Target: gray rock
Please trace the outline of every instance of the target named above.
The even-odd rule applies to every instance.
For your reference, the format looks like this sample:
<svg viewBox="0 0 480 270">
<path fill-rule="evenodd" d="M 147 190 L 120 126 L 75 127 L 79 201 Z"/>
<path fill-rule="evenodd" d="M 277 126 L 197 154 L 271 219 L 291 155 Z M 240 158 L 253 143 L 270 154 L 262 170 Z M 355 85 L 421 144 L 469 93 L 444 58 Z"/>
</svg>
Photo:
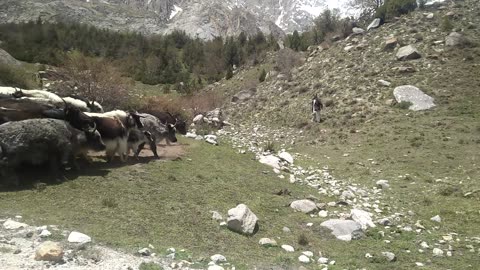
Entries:
<svg viewBox="0 0 480 270">
<path fill-rule="evenodd" d="M 269 156 L 260 156 L 259 162 L 266 165 L 270 166 L 276 169 L 280 169 L 280 158 L 277 157 L 272 155 L 267 155 Z"/>
<path fill-rule="evenodd" d="M 379 27 L 381 22 L 380 18 L 376 18 L 368 25 L 367 30 L 368 31 L 372 29 L 378 28 Z"/>
<path fill-rule="evenodd" d="M 385 80 L 378 80 L 378 83 L 379 85 L 387 87 L 391 85 L 391 83 Z"/>
<path fill-rule="evenodd" d="M 28 225 L 24 223 L 19 222 L 9 219 L 8 219 L 3 223 L 3 227 L 8 230 L 16 230 L 18 229 L 27 227 Z"/>
<path fill-rule="evenodd" d="M 91 242 L 91 238 L 89 236 L 79 232 L 74 231 L 69 234 L 67 241 L 71 243 L 82 243 L 80 244 Z"/>
<path fill-rule="evenodd" d="M 362 34 L 366 31 L 364 29 L 356 27 L 355 26 L 352 30 L 353 34 L 358 35 Z"/>
<path fill-rule="evenodd" d="M 298 258 L 299 262 L 306 263 L 310 263 L 310 258 L 305 255 L 300 255 Z"/>
<path fill-rule="evenodd" d="M 408 108 L 413 111 L 426 110 L 435 107 L 434 100 L 433 98 L 425 94 L 421 90 L 414 86 L 409 85 L 400 86 L 395 88 L 393 93 L 397 102 L 399 103 L 403 101 L 407 102 L 411 102 L 413 104 Z"/>
<path fill-rule="evenodd" d="M 412 45 L 408 45 L 408 46 L 401 47 L 398 51 L 396 55 L 397 60 L 401 60 L 403 61 L 408 60 L 412 60 L 421 58 L 421 55 L 417 49 Z"/>
<path fill-rule="evenodd" d="M 338 239 L 344 241 L 351 241 L 354 237 L 356 235 L 362 232 L 362 226 L 358 223 L 352 220 L 331 219 L 319 224 L 323 227 L 325 227 L 331 230 L 333 235 Z"/>
<path fill-rule="evenodd" d="M 208 270 L 223 270 L 225 269 L 221 266 L 217 265 L 210 265 L 208 268 Z"/>
<path fill-rule="evenodd" d="M 45 229 L 44 230 L 43 229 L 39 235 L 39 237 L 44 238 L 48 237 L 52 235 L 51 232 Z"/>
<path fill-rule="evenodd" d="M 193 120 L 193 123 L 198 124 L 198 123 L 202 123 L 204 118 L 205 117 L 201 114 L 199 114 L 195 116 Z"/>
<path fill-rule="evenodd" d="M 394 253 L 390 252 L 382 252 L 381 254 L 390 262 L 396 261 L 396 257 Z"/>
<path fill-rule="evenodd" d="M 363 210 L 359 209 L 352 209 L 350 215 L 351 213 L 351 218 L 356 222 L 361 225 L 362 230 L 365 230 L 369 228 L 373 228 L 377 226 L 372 222 L 372 214 Z"/>
<path fill-rule="evenodd" d="M 304 199 L 305 200 L 298 200 L 291 203 L 290 206 L 293 209 L 307 214 L 315 211 L 318 209 L 316 205 L 313 201 Z"/>
<path fill-rule="evenodd" d="M 244 90 L 243 90 L 239 92 L 232 97 L 232 102 L 237 103 L 239 103 L 247 101 L 251 99 L 256 93 L 256 88 L 250 88 L 252 89 Z"/>
<path fill-rule="evenodd" d="M 289 164 L 293 164 L 294 160 L 293 156 L 287 152 L 283 151 L 279 153 L 278 157 L 283 160 L 287 161 Z"/>
<path fill-rule="evenodd" d="M 7 66 L 11 65 L 14 66 L 18 66 L 22 63 L 21 62 L 17 60 L 13 57 L 7 52 L 2 49 L 0 49 L 0 64 L 7 65 Z"/>
<path fill-rule="evenodd" d="M 282 245 L 281 248 L 288 252 L 294 252 L 295 250 L 292 246 L 288 245 Z"/>
<path fill-rule="evenodd" d="M 210 257 L 210 260 L 214 262 L 215 263 L 222 263 L 227 261 L 226 257 L 220 254 L 215 254 Z"/>
<path fill-rule="evenodd" d="M 433 252 L 433 256 L 436 257 L 442 257 L 444 255 L 444 251 L 438 248 L 434 248 L 432 252 Z"/>
<path fill-rule="evenodd" d="M 216 211 L 210 211 L 211 214 L 212 212 L 212 219 L 218 221 L 222 221 L 223 219 L 222 215 Z"/>
<path fill-rule="evenodd" d="M 388 180 L 378 180 L 376 183 L 377 187 L 381 188 L 382 189 L 388 189 L 390 186 Z"/>
<path fill-rule="evenodd" d="M 437 215 L 433 217 L 432 216 L 431 221 L 433 221 L 439 223 L 441 223 L 442 220 L 440 216 L 438 215 Z"/>
<path fill-rule="evenodd" d="M 151 253 L 150 249 L 146 248 L 141 248 L 143 249 L 138 250 L 138 253 L 143 256 L 150 256 L 151 254 Z"/>
<path fill-rule="evenodd" d="M 445 39 L 445 44 L 446 46 L 457 47 L 462 47 L 467 45 L 471 42 L 468 39 L 461 34 L 457 32 L 451 32 Z"/>
<path fill-rule="evenodd" d="M 277 242 L 273 239 L 267 238 L 262 238 L 259 240 L 259 244 L 266 247 L 273 247 L 277 246 Z"/>
<path fill-rule="evenodd" d="M 228 216 L 227 225 L 230 230 L 240 233 L 248 235 L 254 234 L 257 225 L 258 219 L 256 215 L 244 204 L 239 204 L 237 207 L 233 208 L 228 211 Z"/>
</svg>

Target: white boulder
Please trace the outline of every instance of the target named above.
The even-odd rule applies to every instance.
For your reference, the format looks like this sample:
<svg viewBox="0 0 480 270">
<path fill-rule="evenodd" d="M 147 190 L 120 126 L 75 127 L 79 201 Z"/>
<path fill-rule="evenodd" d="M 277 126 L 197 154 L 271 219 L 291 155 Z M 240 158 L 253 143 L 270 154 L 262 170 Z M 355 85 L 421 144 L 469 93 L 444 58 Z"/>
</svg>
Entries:
<svg viewBox="0 0 480 270">
<path fill-rule="evenodd" d="M 248 235 L 254 234 L 257 225 L 258 219 L 256 215 L 244 204 L 239 204 L 238 206 L 229 210 L 228 213 L 227 225 L 230 230 L 240 233 Z"/>
</svg>

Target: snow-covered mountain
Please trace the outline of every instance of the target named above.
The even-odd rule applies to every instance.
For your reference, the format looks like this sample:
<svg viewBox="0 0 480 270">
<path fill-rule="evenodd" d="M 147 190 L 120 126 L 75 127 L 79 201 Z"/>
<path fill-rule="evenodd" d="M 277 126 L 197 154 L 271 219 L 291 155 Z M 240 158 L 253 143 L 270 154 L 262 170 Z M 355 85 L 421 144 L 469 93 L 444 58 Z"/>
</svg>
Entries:
<svg viewBox="0 0 480 270">
<path fill-rule="evenodd" d="M 36 20 L 39 16 L 44 20 L 54 21 L 59 20 L 71 20 L 94 25 L 101 28 L 107 28 L 120 31 L 138 31 L 146 34 L 171 32 L 175 29 L 185 30 L 189 34 L 204 39 L 211 39 L 217 36 L 237 35 L 242 31 L 252 35 L 260 31 L 280 37 L 295 30 L 303 31 L 311 26 L 314 18 L 327 7 L 331 8 L 338 7 L 347 0 L 334 1 L 330 0 L 1 0 L 0 5 L 0 22 L 14 22 Z"/>
</svg>

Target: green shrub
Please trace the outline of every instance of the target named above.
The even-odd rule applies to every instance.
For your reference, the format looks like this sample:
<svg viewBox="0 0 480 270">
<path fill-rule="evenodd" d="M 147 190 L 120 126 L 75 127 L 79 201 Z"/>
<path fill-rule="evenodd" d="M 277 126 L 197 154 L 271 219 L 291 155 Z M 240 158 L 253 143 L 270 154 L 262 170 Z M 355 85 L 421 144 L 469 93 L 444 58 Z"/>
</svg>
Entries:
<svg viewBox="0 0 480 270">
<path fill-rule="evenodd" d="M 410 108 L 413 104 L 410 102 L 406 101 L 402 101 L 402 102 L 396 104 L 397 109 L 398 108 L 403 109 L 405 110 Z"/>
<path fill-rule="evenodd" d="M 392 19 L 393 17 L 408 13 L 412 11 L 417 7 L 417 3 L 416 0 L 386 0 L 385 3 L 376 10 L 376 17 L 380 18 L 384 20 Z"/>
<path fill-rule="evenodd" d="M 260 82 L 264 82 L 266 78 L 267 73 L 266 73 L 265 69 L 262 69 L 261 74 L 260 72 L 259 80 Z"/>
<path fill-rule="evenodd" d="M 228 80 L 232 78 L 233 76 L 233 71 L 231 67 L 228 67 L 226 72 L 226 76 L 225 79 Z"/>
<path fill-rule="evenodd" d="M 22 88 L 23 89 L 28 89 L 37 88 L 38 86 L 34 78 L 34 74 L 28 73 L 23 69 L 3 64 L 0 64 L 0 84 L 2 85 Z"/>
<path fill-rule="evenodd" d="M 266 142 L 264 149 L 264 151 L 271 152 L 273 152 L 271 153 L 275 152 L 275 143 L 273 141 L 270 141 Z"/>
<path fill-rule="evenodd" d="M 447 32 L 449 32 L 453 29 L 453 25 L 451 21 L 450 17 L 446 16 L 444 17 L 443 18 L 441 23 L 441 27 L 442 31 Z"/>
</svg>

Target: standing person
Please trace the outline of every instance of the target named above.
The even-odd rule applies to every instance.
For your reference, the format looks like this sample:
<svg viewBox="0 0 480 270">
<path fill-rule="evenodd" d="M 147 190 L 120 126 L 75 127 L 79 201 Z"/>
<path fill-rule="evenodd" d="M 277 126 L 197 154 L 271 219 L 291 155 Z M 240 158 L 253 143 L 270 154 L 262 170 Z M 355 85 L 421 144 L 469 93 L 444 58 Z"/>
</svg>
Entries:
<svg viewBox="0 0 480 270">
<path fill-rule="evenodd" d="M 316 93 L 315 95 L 312 99 L 311 105 L 312 107 L 312 121 L 315 122 L 319 123 L 321 119 L 320 118 L 320 112 L 323 108 L 323 105 L 321 101 L 318 97 Z"/>
</svg>

